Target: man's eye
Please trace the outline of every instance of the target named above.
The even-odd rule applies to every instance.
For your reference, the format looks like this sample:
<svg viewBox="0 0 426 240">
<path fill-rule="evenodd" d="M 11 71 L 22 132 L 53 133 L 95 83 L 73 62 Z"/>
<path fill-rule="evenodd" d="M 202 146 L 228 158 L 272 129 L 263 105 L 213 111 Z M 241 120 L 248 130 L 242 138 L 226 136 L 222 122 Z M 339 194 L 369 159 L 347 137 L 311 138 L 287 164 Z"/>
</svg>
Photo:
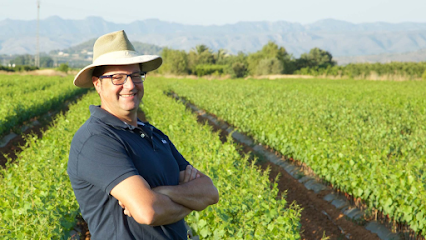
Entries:
<svg viewBox="0 0 426 240">
<path fill-rule="evenodd" d="M 112 78 L 114 80 L 119 80 L 123 79 L 123 75 L 113 75 Z"/>
</svg>

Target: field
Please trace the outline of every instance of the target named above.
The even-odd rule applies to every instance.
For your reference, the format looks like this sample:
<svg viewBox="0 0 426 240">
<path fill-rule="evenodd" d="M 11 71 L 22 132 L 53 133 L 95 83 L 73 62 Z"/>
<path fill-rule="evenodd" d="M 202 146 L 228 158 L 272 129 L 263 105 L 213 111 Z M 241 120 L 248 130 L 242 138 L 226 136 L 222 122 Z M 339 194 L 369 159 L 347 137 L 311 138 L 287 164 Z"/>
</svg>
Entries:
<svg viewBox="0 0 426 240">
<path fill-rule="evenodd" d="M 86 91 L 86 90 L 73 87 L 70 83 L 71 79 L 70 77 L 52 77 L 36 76 L 14 75 L 0 75 L 0 83 L 2 87 L 0 90 L 1 99 L 0 100 L 0 136 L 8 133 L 11 129 L 16 131 L 18 126 L 34 117 L 36 117 L 53 110 L 56 110 L 64 101 L 69 99 Z"/>
<path fill-rule="evenodd" d="M 168 94 L 173 92 L 228 123 L 253 138 L 257 142 L 293 160 L 299 161 L 310 169 L 325 182 L 359 202 L 366 212 L 372 214 L 378 211 L 392 221 L 408 225 L 413 232 L 423 235 L 426 231 L 426 172 L 422 169 L 425 165 L 426 117 L 425 82 L 385 82 L 314 79 L 256 80 L 214 80 L 168 79 L 152 76 L 145 84 L 145 94 L 141 108 L 149 121 L 167 134 L 187 159 L 212 178 L 220 193 L 221 199 L 219 203 L 201 212 L 194 212 L 185 219 L 200 239 L 300 239 L 304 236 L 301 232 L 301 209 L 298 204 L 286 201 L 286 193 L 277 188 L 277 179 L 270 179 L 269 172 L 261 170 L 249 156 L 241 154 L 241 149 L 231 140 L 224 141 L 210 126 L 199 122 L 196 115 L 186 109 L 185 105 L 172 99 Z M 74 133 L 89 116 L 88 105 L 99 104 L 99 96 L 93 91 L 86 92 L 72 86 L 70 78 L 8 75 L 7 79 L 0 75 L 0 79 L 6 87 L 2 88 L 1 125 L 2 135 L 19 130 L 22 124 L 61 106 L 66 99 L 81 96 L 80 100 L 69 106 L 69 111 L 58 114 L 40 139 L 34 135 L 26 135 L 26 143 L 17 153 L 16 159 L 10 160 L 0 171 L 0 235 L 7 239 L 68 239 L 80 213 L 66 173 L 69 147 Z"/>
<path fill-rule="evenodd" d="M 186 110 L 184 106 L 162 94 L 160 85 L 148 82 L 146 87 L 152 90 L 146 94 L 142 108 L 151 123 L 163 130 L 175 143 L 184 156 L 211 177 L 221 194 L 220 203 L 201 212 L 192 213 L 186 220 L 197 235 L 204 239 L 300 239 L 300 208 L 295 204 L 288 203 L 285 199 L 285 193 L 281 193 L 279 198 L 276 184 L 268 179 L 268 172 L 262 171 L 245 157 L 241 156 L 233 142 L 221 142 L 217 133 L 212 133 L 209 126 L 197 123 L 196 116 Z M 88 105 L 99 104 L 99 97 L 92 91 L 83 96 L 78 102 L 70 106 L 66 113 L 58 115 L 40 139 L 31 134 L 26 137 L 27 143 L 18 154 L 14 162 L 9 161 L 0 172 L 0 234 L 3 239 L 67 239 L 75 225 L 79 210 L 66 173 L 69 146 L 74 133 L 89 116 Z M 47 84 L 53 79 L 46 77 L 39 85 Z M 37 100 L 37 96 L 34 96 L 29 102 Z M 59 85 L 52 85 L 53 89 Z M 67 79 L 70 86 L 71 81 Z"/>
<path fill-rule="evenodd" d="M 423 169 L 425 165 L 425 145 L 426 135 L 424 123 L 426 119 L 424 94 L 426 82 L 384 82 L 341 80 L 300 79 L 267 81 L 251 80 L 229 80 L 219 81 L 197 80 L 171 80 L 157 79 L 168 83 L 167 91 L 172 91 L 192 102 L 201 108 L 218 116 L 254 138 L 257 142 L 269 146 L 284 155 L 307 164 L 317 175 L 335 187 L 357 199 L 361 199 L 371 209 L 377 209 L 396 221 L 408 224 L 414 232 L 426 231 L 426 194 L 425 184 L 426 174 Z"/>
</svg>

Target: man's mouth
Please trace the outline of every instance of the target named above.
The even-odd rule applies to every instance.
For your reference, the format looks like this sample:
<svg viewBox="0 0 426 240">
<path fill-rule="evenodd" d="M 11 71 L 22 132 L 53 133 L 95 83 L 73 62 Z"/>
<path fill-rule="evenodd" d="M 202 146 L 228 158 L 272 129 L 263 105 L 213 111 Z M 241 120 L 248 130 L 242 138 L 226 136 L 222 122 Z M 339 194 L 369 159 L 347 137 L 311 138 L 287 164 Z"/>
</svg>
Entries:
<svg viewBox="0 0 426 240">
<path fill-rule="evenodd" d="M 130 94 L 120 94 L 120 96 L 126 98 L 131 97 L 136 95 L 136 93 L 132 93 Z"/>
</svg>

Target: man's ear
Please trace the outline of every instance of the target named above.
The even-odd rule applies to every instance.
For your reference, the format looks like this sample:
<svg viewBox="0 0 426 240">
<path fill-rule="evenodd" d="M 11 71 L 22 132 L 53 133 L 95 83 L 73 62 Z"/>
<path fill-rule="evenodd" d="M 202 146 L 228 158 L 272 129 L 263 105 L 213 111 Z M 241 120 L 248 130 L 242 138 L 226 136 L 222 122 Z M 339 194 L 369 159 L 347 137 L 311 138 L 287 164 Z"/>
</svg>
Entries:
<svg viewBox="0 0 426 240">
<path fill-rule="evenodd" d="M 92 76 L 92 82 L 95 88 L 98 93 L 99 94 L 101 90 L 101 82 L 99 78 L 94 76 Z"/>
</svg>

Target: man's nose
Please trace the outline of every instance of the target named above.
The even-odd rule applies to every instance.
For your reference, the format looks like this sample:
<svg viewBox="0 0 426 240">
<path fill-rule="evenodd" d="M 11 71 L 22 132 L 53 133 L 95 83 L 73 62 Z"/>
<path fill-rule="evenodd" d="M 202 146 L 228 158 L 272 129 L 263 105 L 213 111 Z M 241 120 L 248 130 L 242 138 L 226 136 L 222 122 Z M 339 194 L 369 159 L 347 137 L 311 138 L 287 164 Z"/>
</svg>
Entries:
<svg viewBox="0 0 426 240">
<path fill-rule="evenodd" d="M 126 81 L 123 85 L 123 87 L 127 88 L 132 89 L 136 86 L 135 85 L 131 77 L 132 76 L 126 76 Z"/>
</svg>

